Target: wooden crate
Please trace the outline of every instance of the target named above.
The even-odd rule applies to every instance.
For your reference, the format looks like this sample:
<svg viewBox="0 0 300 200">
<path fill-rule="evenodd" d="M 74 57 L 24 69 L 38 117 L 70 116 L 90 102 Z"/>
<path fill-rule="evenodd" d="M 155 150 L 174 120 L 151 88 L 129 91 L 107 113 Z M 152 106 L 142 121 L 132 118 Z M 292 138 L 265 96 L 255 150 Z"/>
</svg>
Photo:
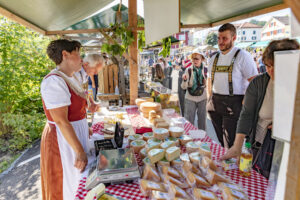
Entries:
<svg viewBox="0 0 300 200">
<path fill-rule="evenodd" d="M 115 93 L 115 89 L 118 84 L 119 79 L 118 76 L 118 66 L 114 64 L 110 65 L 109 65 L 102 68 L 98 74 L 98 93 L 105 93 L 103 94 Z"/>
</svg>

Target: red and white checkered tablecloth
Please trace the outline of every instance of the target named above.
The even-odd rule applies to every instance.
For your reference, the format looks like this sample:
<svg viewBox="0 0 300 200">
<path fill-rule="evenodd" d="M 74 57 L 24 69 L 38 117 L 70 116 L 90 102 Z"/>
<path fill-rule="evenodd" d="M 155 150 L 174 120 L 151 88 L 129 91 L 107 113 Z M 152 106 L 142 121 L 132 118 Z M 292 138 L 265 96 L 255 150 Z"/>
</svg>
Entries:
<svg viewBox="0 0 300 200">
<path fill-rule="evenodd" d="M 237 184 L 242 186 L 248 195 L 249 199 L 254 200 L 264 200 L 266 191 L 268 186 L 268 180 L 257 172 L 252 169 L 250 177 L 242 177 L 239 173 L 238 169 L 235 170 L 230 170 L 225 172 L 226 175 L 231 178 L 231 180 Z M 120 197 L 127 200 L 146 200 L 146 197 L 143 196 L 139 188 L 138 183 L 134 183 L 130 184 L 125 184 L 111 185 L 106 188 L 106 192 Z M 138 127 L 147 126 L 147 125 L 143 118 L 139 113 L 138 108 L 130 108 L 126 110 L 134 128 Z M 214 142 L 206 135 L 203 139 L 199 139 L 200 141 L 205 142 L 211 142 L 212 159 L 216 161 L 225 153 L 225 149 L 218 144 Z M 87 193 L 87 190 L 85 190 L 85 186 L 86 176 L 80 182 L 76 196 L 76 199 L 83 200 Z M 185 131 L 188 135 L 190 130 L 196 130 L 198 129 L 188 122 L 184 124 Z M 217 194 L 221 200 L 220 194 Z M 172 117 L 176 117 L 176 115 L 172 115 Z M 140 156 L 137 156 L 138 161 Z"/>
</svg>

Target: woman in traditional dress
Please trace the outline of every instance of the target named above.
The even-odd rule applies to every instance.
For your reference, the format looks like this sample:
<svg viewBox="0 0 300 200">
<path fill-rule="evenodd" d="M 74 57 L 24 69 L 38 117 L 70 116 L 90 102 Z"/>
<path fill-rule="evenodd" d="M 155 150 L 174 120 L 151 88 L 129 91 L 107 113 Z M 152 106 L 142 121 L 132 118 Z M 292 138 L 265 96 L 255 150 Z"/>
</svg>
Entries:
<svg viewBox="0 0 300 200">
<path fill-rule="evenodd" d="M 82 69 L 82 61 L 79 51 L 82 45 L 78 42 L 61 39 L 53 41 L 48 45 L 47 51 L 48 57 L 56 63 L 57 68 L 51 71 L 43 80 L 41 86 L 41 91 L 44 109 L 48 122 L 43 131 L 41 142 L 41 177 L 43 200 L 55 199 L 60 200 L 74 199 L 81 175 L 87 164 L 88 141 L 89 131 L 88 124 L 86 120 L 86 111 L 87 103 L 86 94 L 79 80 L 74 74 Z"/>
</svg>

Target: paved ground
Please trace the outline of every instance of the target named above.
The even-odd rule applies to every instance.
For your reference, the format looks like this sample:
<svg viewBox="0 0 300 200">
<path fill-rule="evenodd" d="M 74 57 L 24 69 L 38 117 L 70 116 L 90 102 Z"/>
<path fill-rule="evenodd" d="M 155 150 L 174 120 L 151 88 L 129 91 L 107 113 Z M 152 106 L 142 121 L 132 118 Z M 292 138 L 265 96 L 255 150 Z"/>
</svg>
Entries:
<svg viewBox="0 0 300 200">
<path fill-rule="evenodd" d="M 40 160 L 39 156 L 40 152 L 40 141 L 37 141 L 21 158 L 16 164 L 14 168 L 7 174 L 3 176 L 0 180 L 0 200 L 36 200 L 41 199 L 40 174 Z M 217 141 L 217 138 L 210 120 L 207 120 L 207 133 L 213 140 Z"/>
</svg>

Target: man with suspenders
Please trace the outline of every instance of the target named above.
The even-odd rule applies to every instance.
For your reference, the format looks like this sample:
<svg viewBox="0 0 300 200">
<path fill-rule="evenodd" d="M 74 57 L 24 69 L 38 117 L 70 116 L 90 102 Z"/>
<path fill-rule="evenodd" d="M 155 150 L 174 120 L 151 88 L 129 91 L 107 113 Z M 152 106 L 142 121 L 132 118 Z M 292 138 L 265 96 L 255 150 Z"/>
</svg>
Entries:
<svg viewBox="0 0 300 200">
<path fill-rule="evenodd" d="M 243 97 L 250 81 L 258 74 L 255 62 L 251 54 L 244 50 L 234 47 L 234 43 L 236 39 L 236 28 L 231 24 L 228 23 L 221 26 L 218 31 L 218 44 L 220 52 L 214 55 L 209 61 L 208 70 L 207 86 L 208 100 L 207 109 L 217 135 L 218 139 L 222 146 L 229 148 L 233 145 L 235 137 L 236 128 L 242 106 Z"/>
</svg>

